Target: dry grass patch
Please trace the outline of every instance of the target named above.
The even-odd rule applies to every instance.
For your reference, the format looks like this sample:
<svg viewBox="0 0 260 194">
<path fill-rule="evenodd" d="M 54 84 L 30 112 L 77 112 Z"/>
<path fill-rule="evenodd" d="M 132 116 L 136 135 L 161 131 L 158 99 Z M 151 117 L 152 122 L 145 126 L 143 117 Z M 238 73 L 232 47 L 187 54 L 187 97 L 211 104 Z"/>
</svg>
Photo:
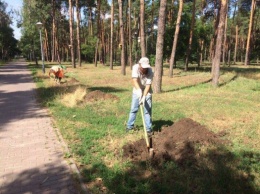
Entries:
<svg viewBox="0 0 260 194">
<path fill-rule="evenodd" d="M 61 99 L 61 102 L 64 106 L 69 107 L 74 107 L 78 105 L 78 104 L 82 102 L 87 93 L 86 90 L 86 88 L 79 86 L 78 86 L 75 91 L 76 92 L 64 94 Z"/>
<path fill-rule="evenodd" d="M 84 100 L 88 101 L 89 102 L 97 101 L 102 100 L 108 100 L 108 99 L 113 101 L 117 101 L 120 99 L 116 96 L 108 93 L 101 92 L 103 91 L 96 90 L 94 91 L 88 92 L 88 94 L 84 96 Z"/>
</svg>

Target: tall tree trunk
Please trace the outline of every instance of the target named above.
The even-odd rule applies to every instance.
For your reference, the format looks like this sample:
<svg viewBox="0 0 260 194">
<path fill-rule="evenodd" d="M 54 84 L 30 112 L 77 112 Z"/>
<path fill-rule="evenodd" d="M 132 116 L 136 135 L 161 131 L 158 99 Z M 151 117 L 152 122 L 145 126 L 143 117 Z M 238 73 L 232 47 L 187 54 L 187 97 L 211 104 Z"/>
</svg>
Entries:
<svg viewBox="0 0 260 194">
<path fill-rule="evenodd" d="M 154 0 L 152 0 L 151 10 L 151 14 L 152 22 L 154 21 Z M 154 24 L 152 24 L 151 33 L 151 41 L 153 44 L 154 40 Z"/>
<path fill-rule="evenodd" d="M 95 51 L 95 62 L 94 60 L 95 67 L 97 67 L 98 55 L 98 51 L 99 39 L 97 39 Z"/>
<path fill-rule="evenodd" d="M 49 48 L 49 43 L 48 45 L 49 41 L 49 40 L 48 36 L 49 38 L 48 32 L 46 28 L 44 28 L 44 32 L 45 36 L 43 43 L 43 50 L 45 57 L 44 56 L 45 61 L 50 61 L 49 54 L 50 49 Z"/>
<path fill-rule="evenodd" d="M 138 59 L 138 45 L 139 47 L 138 43 L 139 29 L 139 22 L 138 24 L 139 19 L 136 16 L 136 10 L 134 6 L 134 12 L 133 10 L 134 14 L 133 13 L 134 17 L 134 23 L 135 33 L 134 31 L 135 39 L 135 63 L 137 63 Z"/>
<path fill-rule="evenodd" d="M 217 35 L 215 52 L 214 57 L 212 63 L 212 68 L 214 68 L 212 72 L 212 85 L 216 87 L 218 86 L 219 75 L 220 69 L 220 68 L 221 48 L 223 40 L 223 36 L 224 30 L 225 21 L 227 10 L 227 0 L 221 0 L 220 17 L 218 27 Z"/>
<path fill-rule="evenodd" d="M 171 0 L 171 4 L 169 5 L 171 5 L 168 12 L 168 23 L 170 24 L 172 22 L 174 14 L 174 8 L 175 0 Z"/>
<path fill-rule="evenodd" d="M 101 20 L 100 21 L 101 26 L 100 24 L 101 32 L 101 58 L 103 66 L 105 63 L 106 65 L 106 59 L 105 54 L 106 54 L 105 39 L 105 34 L 104 21 L 103 16 Z"/>
<path fill-rule="evenodd" d="M 231 51 L 229 47 L 228 54 L 228 65 L 230 68 L 230 59 Z"/>
<path fill-rule="evenodd" d="M 223 46 L 222 61 L 224 65 L 226 62 L 226 52 L 227 48 L 226 50 L 227 46 L 227 39 L 226 41 L 227 37 L 227 13 L 226 16 L 224 28 L 224 37 Z M 228 10 L 227 11 L 228 13 Z"/>
<path fill-rule="evenodd" d="M 55 50 L 57 54 L 57 59 L 60 65 L 61 63 L 61 62 L 59 50 L 59 45 L 57 41 L 57 39 L 54 40 L 56 40 L 55 45 L 56 45 Z"/>
<path fill-rule="evenodd" d="M 129 28 L 129 34 L 128 32 L 129 36 L 129 59 L 130 69 L 132 69 L 132 35 L 131 20 L 131 0 L 128 0 L 128 18 L 129 22 L 128 20 Z"/>
<path fill-rule="evenodd" d="M 69 18 L 70 32 L 70 44 L 71 56 L 71 60 L 73 68 L 76 68 L 75 60 L 74 51 L 74 39 L 73 24 L 73 15 L 74 15 L 73 13 L 72 0 L 69 0 L 69 14 L 70 20 Z"/>
<path fill-rule="evenodd" d="M 158 26 L 158 31 L 156 47 L 156 51 L 155 68 L 154 76 L 153 89 L 155 93 L 161 93 L 162 78 L 163 66 L 163 52 L 164 40 L 165 26 L 166 10 L 167 0 L 161 0 L 160 3 L 159 15 Z"/>
<path fill-rule="evenodd" d="M 190 34 L 188 46 L 186 53 L 185 69 L 186 72 L 188 70 L 188 66 L 190 55 L 192 44 L 193 33 L 194 29 L 195 17 L 195 13 L 196 9 L 195 11 L 196 0 L 193 1 L 192 16 L 192 21 L 190 30 Z"/>
<path fill-rule="evenodd" d="M 209 51 L 209 59 L 208 59 L 211 63 L 213 58 L 214 56 L 214 52 L 213 54 L 214 50 L 214 47 L 213 49 L 214 45 L 214 38 L 215 37 L 211 38 L 210 42 Z"/>
<path fill-rule="evenodd" d="M 245 65 L 248 65 L 250 61 L 249 57 L 250 49 L 251 33 L 252 35 L 251 31 L 252 33 L 253 20 L 255 9 L 256 4 L 256 0 L 252 0 L 251 9 L 250 18 L 249 27 L 247 39 L 246 51 L 245 58 Z"/>
<path fill-rule="evenodd" d="M 96 15 L 97 19 L 96 18 L 97 31 L 98 42 L 100 45 L 100 43 L 102 44 L 102 38 L 101 23 L 101 0 L 97 0 L 97 11 L 96 9 L 97 17 Z M 98 55 L 97 55 L 99 58 L 99 62 L 100 60 L 100 49 L 98 44 L 96 48 L 98 49 L 97 52 Z M 101 47 L 102 50 L 102 45 Z M 97 59 L 96 62 L 98 61 Z"/>
<path fill-rule="evenodd" d="M 145 36 L 145 2 L 144 0 L 140 0 L 140 39 L 141 53 L 141 57 L 145 57 L 146 55 L 146 47 L 145 42 L 146 44 L 145 39 L 146 41 Z"/>
<path fill-rule="evenodd" d="M 243 36 L 241 39 L 241 42 L 242 46 L 240 48 L 242 47 L 242 51 L 246 50 L 245 49 L 245 45 L 246 47 L 245 43 L 246 45 L 245 40 Z M 241 56 L 241 61 L 240 62 L 244 61 L 244 57 L 243 59 L 244 56 L 241 51 L 240 58 Z"/>
<path fill-rule="evenodd" d="M 126 59 L 125 61 L 125 47 L 124 32 L 123 19 L 122 0 L 118 0 L 119 8 L 119 17 L 120 33 L 120 37 L 121 41 L 120 39 L 121 45 L 120 43 L 121 51 L 121 73 L 124 75 L 126 75 L 125 66 L 126 66 L 125 63 Z"/>
<path fill-rule="evenodd" d="M 80 13 L 79 0 L 76 0 L 76 8 L 77 24 L 77 48 L 78 60 L 78 64 L 81 68 L 81 47 L 80 32 L 80 20 L 81 22 Z"/>
<path fill-rule="evenodd" d="M 113 46 L 113 41 L 114 35 L 113 37 L 114 25 L 114 0 L 112 0 L 111 9 L 111 24 L 110 39 L 110 69 L 113 70 L 113 49 L 114 51 Z"/>
<path fill-rule="evenodd" d="M 219 1 L 215 0 L 214 1 L 214 33 L 211 41 L 210 54 L 210 61 L 213 61 L 214 56 L 216 49 L 215 51 L 216 46 L 216 42 L 218 31 L 218 27 L 220 14 L 218 13 L 220 13 L 220 9 L 217 5 L 217 2 Z M 212 69 L 213 71 L 213 68 Z"/>
<path fill-rule="evenodd" d="M 236 29 L 235 42 L 234 56 L 233 59 L 235 65 L 236 63 L 237 58 L 237 54 L 238 40 L 238 25 L 236 25 Z"/>
<path fill-rule="evenodd" d="M 204 44 L 204 40 L 200 40 L 200 44 L 199 57 L 200 55 L 199 60 L 198 66 L 199 68 L 202 63 L 203 61 L 203 56 Z"/>
<path fill-rule="evenodd" d="M 175 58 L 176 50 L 178 39 L 180 27 L 181 18 L 182 14 L 183 6 L 183 0 L 179 0 L 179 7 L 177 19 L 175 31 L 173 45 L 170 59 L 169 64 L 170 64 L 169 77 L 173 77 L 173 67 L 175 62 Z"/>
<path fill-rule="evenodd" d="M 236 1 L 234 2 L 233 11 L 234 9 L 232 19 L 233 21 L 233 25 L 235 20 L 237 9 L 237 7 L 238 1 Z"/>
<path fill-rule="evenodd" d="M 88 19 L 89 17 L 88 22 L 88 32 L 90 36 L 93 36 L 93 29 L 92 14 L 92 8 L 89 8 L 89 15 Z"/>
<path fill-rule="evenodd" d="M 56 29 L 55 22 L 55 0 L 52 0 L 52 41 L 51 56 L 51 61 L 54 62 L 55 58 L 55 46 L 56 48 L 55 43 L 55 38 L 56 36 L 55 33 L 56 35 L 55 30 Z"/>
</svg>

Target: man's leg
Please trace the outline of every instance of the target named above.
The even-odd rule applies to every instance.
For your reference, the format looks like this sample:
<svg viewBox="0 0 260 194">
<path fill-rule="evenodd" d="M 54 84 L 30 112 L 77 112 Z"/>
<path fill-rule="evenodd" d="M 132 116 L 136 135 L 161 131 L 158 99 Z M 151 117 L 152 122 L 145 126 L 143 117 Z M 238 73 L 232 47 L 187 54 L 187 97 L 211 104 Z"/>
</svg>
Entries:
<svg viewBox="0 0 260 194">
<path fill-rule="evenodd" d="M 133 129 L 136 118 L 136 115 L 138 111 L 139 107 L 139 98 L 136 94 L 132 94 L 131 111 L 130 109 L 129 118 L 127 124 L 127 129 L 131 130 L 132 129 Z"/>
</svg>

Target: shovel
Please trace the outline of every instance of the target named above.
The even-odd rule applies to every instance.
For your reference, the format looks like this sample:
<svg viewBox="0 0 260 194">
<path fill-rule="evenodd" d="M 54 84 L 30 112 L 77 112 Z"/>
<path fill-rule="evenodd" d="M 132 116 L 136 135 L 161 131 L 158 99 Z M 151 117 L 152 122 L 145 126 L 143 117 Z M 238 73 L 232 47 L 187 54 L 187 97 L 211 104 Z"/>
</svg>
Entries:
<svg viewBox="0 0 260 194">
<path fill-rule="evenodd" d="M 152 159 L 153 155 L 153 148 L 150 147 L 150 143 L 148 137 L 146 129 L 145 121 L 144 118 L 143 105 L 141 104 L 140 106 L 142 118 L 144 130 L 146 143 L 149 154 L 149 155 Z"/>
</svg>

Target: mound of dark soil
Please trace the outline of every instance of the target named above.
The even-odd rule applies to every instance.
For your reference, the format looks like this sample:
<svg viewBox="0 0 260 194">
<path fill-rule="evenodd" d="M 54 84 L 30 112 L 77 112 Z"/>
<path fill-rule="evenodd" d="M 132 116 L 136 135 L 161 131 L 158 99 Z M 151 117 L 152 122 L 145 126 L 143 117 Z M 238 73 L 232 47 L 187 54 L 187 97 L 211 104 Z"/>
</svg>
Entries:
<svg viewBox="0 0 260 194">
<path fill-rule="evenodd" d="M 109 100 L 116 101 L 120 99 L 116 96 L 108 93 L 105 93 L 99 90 L 97 90 L 87 93 L 84 99 L 86 101 L 94 101 L 105 100 Z"/>
<path fill-rule="evenodd" d="M 160 132 L 154 134 L 152 138 L 152 145 L 154 152 L 153 160 L 159 164 L 165 161 L 173 160 L 182 163 L 185 159 L 190 158 L 190 156 L 194 157 L 195 153 L 195 145 L 197 144 L 201 145 L 218 144 L 224 144 L 228 142 L 220 138 L 221 136 L 225 135 L 223 132 L 216 134 L 207 129 L 206 127 L 188 118 L 184 118 L 175 123 L 171 126 L 165 128 Z M 135 142 L 129 143 L 123 147 L 123 156 L 137 162 L 138 161 L 144 161 L 150 158 L 149 156 L 146 144 L 144 138 Z"/>
</svg>

